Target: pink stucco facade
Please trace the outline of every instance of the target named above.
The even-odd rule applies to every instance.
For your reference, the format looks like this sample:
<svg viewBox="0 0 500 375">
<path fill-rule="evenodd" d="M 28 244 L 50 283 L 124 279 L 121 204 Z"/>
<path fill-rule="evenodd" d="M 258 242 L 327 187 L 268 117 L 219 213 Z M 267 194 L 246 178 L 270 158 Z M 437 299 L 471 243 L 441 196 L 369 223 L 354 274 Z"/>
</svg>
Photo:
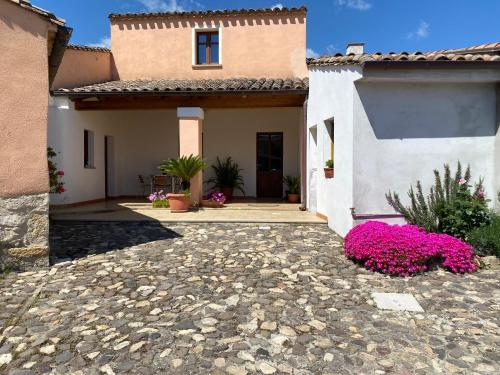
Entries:
<svg viewBox="0 0 500 375">
<path fill-rule="evenodd" d="M 46 153 L 47 139 L 48 85 L 48 64 L 49 32 L 54 30 L 55 26 L 34 13 L 25 10 L 9 1 L 1 0 L 0 5 L 0 72 L 0 85 L 3 93 L 0 100 L 0 196 L 5 197 L 26 194 L 48 192 L 49 188 Z"/>
<path fill-rule="evenodd" d="M 73 48 L 67 48 L 55 79 L 52 85 L 52 89 L 75 87 L 109 81 L 114 78 L 114 69 L 112 56 L 109 51 L 89 50 L 84 50 Z"/>
<path fill-rule="evenodd" d="M 120 80 L 149 79 L 200 79 L 244 77 L 253 78 L 267 77 L 280 78 L 297 77 L 302 78 L 307 77 L 306 54 L 306 13 L 304 9 L 292 12 L 266 12 L 251 14 L 236 14 L 209 16 L 166 15 L 158 18 L 111 19 L 111 47 Z M 219 66 L 212 67 L 194 66 L 194 38 L 197 30 L 219 30 L 221 57 Z"/>
</svg>

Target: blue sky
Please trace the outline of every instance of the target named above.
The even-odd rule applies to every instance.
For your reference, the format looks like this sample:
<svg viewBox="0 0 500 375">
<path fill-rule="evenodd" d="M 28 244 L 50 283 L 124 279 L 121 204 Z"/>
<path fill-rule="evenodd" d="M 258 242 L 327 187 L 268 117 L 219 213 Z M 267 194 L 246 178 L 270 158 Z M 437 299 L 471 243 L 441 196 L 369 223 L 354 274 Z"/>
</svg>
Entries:
<svg viewBox="0 0 500 375">
<path fill-rule="evenodd" d="M 199 10 L 233 8 L 249 8 L 279 6 L 296 6 L 305 5 L 308 9 L 308 20 L 307 39 L 309 55 L 343 53 L 348 42 L 366 42 L 365 50 L 370 52 L 411 51 L 425 51 L 446 48 L 455 48 L 491 42 L 500 41 L 500 30 L 498 19 L 500 12 L 500 0 L 301 0 L 242 0 L 236 1 L 220 0 L 32 0 L 33 4 L 53 12 L 66 20 L 68 25 L 74 28 L 72 43 L 81 44 L 106 45 L 109 41 L 109 23 L 107 17 L 109 13 L 152 11 Z"/>
</svg>

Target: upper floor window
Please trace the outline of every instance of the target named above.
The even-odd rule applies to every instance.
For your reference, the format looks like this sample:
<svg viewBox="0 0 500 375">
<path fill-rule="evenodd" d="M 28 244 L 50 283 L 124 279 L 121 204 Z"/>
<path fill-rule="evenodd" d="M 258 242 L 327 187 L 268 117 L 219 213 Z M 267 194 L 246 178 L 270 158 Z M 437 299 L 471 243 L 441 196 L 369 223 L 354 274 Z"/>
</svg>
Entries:
<svg viewBox="0 0 500 375">
<path fill-rule="evenodd" d="M 200 65 L 209 64 L 219 64 L 219 35 L 218 31 L 212 31 L 208 32 L 196 32 L 196 49 L 197 53 L 196 60 L 196 64 Z"/>
</svg>

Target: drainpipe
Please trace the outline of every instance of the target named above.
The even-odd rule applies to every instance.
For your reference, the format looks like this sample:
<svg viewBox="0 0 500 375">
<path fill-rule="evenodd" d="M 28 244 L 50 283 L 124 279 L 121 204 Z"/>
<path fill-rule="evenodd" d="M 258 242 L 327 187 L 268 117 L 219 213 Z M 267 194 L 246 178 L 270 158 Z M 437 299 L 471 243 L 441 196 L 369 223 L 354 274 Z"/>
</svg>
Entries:
<svg viewBox="0 0 500 375">
<path fill-rule="evenodd" d="M 301 132 L 300 157 L 300 165 L 301 187 L 301 204 L 299 208 L 302 212 L 307 210 L 307 146 L 307 116 L 308 98 L 307 94 L 303 106 L 303 120 Z"/>
<path fill-rule="evenodd" d="M 360 214 L 355 212 L 355 208 L 353 206 L 351 209 L 350 207 L 351 213 L 351 214 L 354 220 L 368 220 L 379 219 L 400 218 L 404 218 L 404 215 L 400 214 L 365 214 L 367 213 Z"/>
</svg>

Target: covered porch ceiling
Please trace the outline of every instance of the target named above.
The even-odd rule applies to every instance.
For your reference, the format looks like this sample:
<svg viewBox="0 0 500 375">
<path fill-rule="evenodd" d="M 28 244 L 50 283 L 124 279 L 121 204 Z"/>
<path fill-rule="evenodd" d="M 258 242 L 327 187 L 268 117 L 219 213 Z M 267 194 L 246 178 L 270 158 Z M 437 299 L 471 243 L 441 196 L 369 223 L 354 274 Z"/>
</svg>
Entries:
<svg viewBox="0 0 500 375">
<path fill-rule="evenodd" d="M 162 109 L 185 107 L 218 108 L 287 107 L 302 107 L 308 92 L 308 78 L 275 79 L 265 78 L 257 79 L 237 78 L 235 79 L 186 80 L 153 80 L 113 81 L 76 88 L 54 90 L 51 95 L 69 97 L 75 104 L 75 110 Z"/>
</svg>

